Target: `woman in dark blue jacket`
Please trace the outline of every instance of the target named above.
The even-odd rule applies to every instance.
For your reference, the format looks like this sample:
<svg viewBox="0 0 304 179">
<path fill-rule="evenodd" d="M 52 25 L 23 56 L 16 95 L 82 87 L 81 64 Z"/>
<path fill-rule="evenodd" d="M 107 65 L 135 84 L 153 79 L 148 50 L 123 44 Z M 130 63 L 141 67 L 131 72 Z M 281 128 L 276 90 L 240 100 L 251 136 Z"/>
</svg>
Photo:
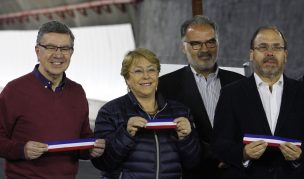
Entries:
<svg viewBox="0 0 304 179">
<path fill-rule="evenodd" d="M 95 124 L 95 136 L 98 138 L 106 138 L 106 148 L 104 154 L 100 157 L 92 160 L 94 166 L 102 171 L 104 178 L 109 178 L 114 179 L 118 178 L 127 179 L 176 179 L 181 178 L 183 169 L 189 169 L 193 167 L 197 164 L 201 154 L 201 149 L 192 121 L 188 108 L 177 102 L 163 99 L 161 95 L 156 92 L 158 83 L 158 79 L 160 68 L 160 64 L 155 54 L 146 49 L 139 48 L 128 53 L 125 57 L 122 64 L 121 75 L 124 77 L 129 90 L 128 94 L 113 100 L 104 105 L 99 111 Z"/>
</svg>

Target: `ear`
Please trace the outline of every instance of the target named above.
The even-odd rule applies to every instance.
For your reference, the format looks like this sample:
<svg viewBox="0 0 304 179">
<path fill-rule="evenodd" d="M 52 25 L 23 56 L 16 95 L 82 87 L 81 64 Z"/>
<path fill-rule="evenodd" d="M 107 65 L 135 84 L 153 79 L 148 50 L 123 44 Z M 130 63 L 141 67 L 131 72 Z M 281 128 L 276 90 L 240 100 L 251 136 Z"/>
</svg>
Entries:
<svg viewBox="0 0 304 179">
<path fill-rule="evenodd" d="M 37 46 L 36 44 L 35 48 L 35 52 L 37 56 L 40 50 Z"/>
<path fill-rule="evenodd" d="M 74 52 L 74 51 L 73 49 L 70 56 L 72 56 Z"/>
<path fill-rule="evenodd" d="M 37 46 L 36 44 L 35 48 L 35 52 L 37 57 L 37 61 L 40 62 L 38 55 L 39 55 L 40 50 Z"/>
<path fill-rule="evenodd" d="M 129 83 L 127 79 L 125 78 L 124 78 L 126 85 L 129 86 Z"/>
<path fill-rule="evenodd" d="M 128 81 L 125 77 L 125 84 L 126 82 L 128 92 L 132 91 L 131 90 L 129 83 L 129 79 Z"/>
<path fill-rule="evenodd" d="M 180 42 L 180 48 L 183 53 L 186 54 L 186 46 L 184 42 L 184 38 L 182 38 L 182 40 Z"/>
<path fill-rule="evenodd" d="M 289 51 L 285 50 L 285 57 L 284 62 L 287 63 L 287 60 L 288 52 Z"/>
<path fill-rule="evenodd" d="M 253 50 L 251 48 L 249 54 L 250 61 L 253 61 Z"/>
</svg>

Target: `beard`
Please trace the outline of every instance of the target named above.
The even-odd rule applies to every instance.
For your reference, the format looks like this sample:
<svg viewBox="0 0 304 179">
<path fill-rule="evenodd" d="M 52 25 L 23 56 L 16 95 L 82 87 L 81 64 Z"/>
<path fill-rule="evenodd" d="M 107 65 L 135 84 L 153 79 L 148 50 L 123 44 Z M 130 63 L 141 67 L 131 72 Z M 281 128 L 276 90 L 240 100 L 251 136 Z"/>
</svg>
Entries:
<svg viewBox="0 0 304 179">
<path fill-rule="evenodd" d="M 285 62 L 281 64 L 277 58 L 273 56 L 267 56 L 259 63 L 256 62 L 254 63 L 253 64 L 255 71 L 260 75 L 265 78 L 273 79 L 273 78 L 277 77 L 283 73 L 284 67 Z M 265 63 L 271 63 L 274 65 L 268 65 Z"/>
<path fill-rule="evenodd" d="M 207 71 L 213 71 L 214 69 L 214 65 L 216 61 L 214 56 L 211 53 L 207 52 L 199 52 L 197 56 L 199 60 L 199 64 L 197 64 L 197 66 L 198 70 L 202 72 Z"/>
</svg>

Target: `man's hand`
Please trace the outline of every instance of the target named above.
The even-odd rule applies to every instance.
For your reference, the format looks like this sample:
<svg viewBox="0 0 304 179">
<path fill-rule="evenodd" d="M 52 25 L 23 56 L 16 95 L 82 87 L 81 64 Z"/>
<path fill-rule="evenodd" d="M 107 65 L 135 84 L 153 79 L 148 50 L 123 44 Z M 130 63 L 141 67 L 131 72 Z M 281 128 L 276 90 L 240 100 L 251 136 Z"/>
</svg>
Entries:
<svg viewBox="0 0 304 179">
<path fill-rule="evenodd" d="M 288 142 L 286 143 L 280 144 L 279 150 L 280 149 L 283 155 L 286 160 L 293 161 L 299 159 L 299 156 L 300 158 L 302 152 L 301 148 Z"/>
<path fill-rule="evenodd" d="M 174 121 L 176 124 L 176 129 L 179 140 L 182 140 L 183 139 L 191 133 L 191 127 L 190 123 L 188 119 L 184 117 L 179 117 L 180 118 L 176 118 Z"/>
<path fill-rule="evenodd" d="M 250 143 L 246 145 L 245 146 L 243 152 L 243 156 L 244 160 L 254 160 L 258 159 L 262 156 L 266 149 L 268 144 L 264 141 L 262 140 L 258 140 L 260 141 L 255 141 Z"/>
<path fill-rule="evenodd" d="M 32 160 L 38 158 L 44 153 L 48 151 L 48 145 L 43 143 L 33 141 L 29 141 L 25 144 L 24 149 L 24 151 L 25 159 L 30 160 Z"/>
<path fill-rule="evenodd" d="M 105 148 L 105 140 L 103 139 L 97 139 L 94 144 L 94 148 L 90 150 L 90 154 L 92 158 L 100 157 L 104 152 Z"/>
<path fill-rule="evenodd" d="M 141 117 L 136 116 L 134 117 L 129 118 L 127 125 L 127 130 L 129 134 L 133 137 L 135 136 L 137 131 L 138 131 L 139 128 L 142 128 L 147 124 L 147 120 Z"/>
</svg>

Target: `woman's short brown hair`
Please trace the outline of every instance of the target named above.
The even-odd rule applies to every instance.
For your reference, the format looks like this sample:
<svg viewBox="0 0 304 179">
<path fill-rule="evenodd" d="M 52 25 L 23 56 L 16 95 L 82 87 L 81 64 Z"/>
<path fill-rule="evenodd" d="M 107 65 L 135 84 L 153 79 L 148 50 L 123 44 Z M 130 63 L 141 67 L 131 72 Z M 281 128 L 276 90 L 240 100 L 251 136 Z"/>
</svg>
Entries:
<svg viewBox="0 0 304 179">
<path fill-rule="evenodd" d="M 126 79 L 130 78 L 129 77 L 129 70 L 132 64 L 143 58 L 149 61 L 150 63 L 158 65 L 157 66 L 157 68 L 160 73 L 160 62 L 159 60 L 153 52 L 147 49 L 143 48 L 138 48 L 136 49 L 128 52 L 125 56 L 122 63 L 121 73 L 120 74 Z"/>
</svg>

